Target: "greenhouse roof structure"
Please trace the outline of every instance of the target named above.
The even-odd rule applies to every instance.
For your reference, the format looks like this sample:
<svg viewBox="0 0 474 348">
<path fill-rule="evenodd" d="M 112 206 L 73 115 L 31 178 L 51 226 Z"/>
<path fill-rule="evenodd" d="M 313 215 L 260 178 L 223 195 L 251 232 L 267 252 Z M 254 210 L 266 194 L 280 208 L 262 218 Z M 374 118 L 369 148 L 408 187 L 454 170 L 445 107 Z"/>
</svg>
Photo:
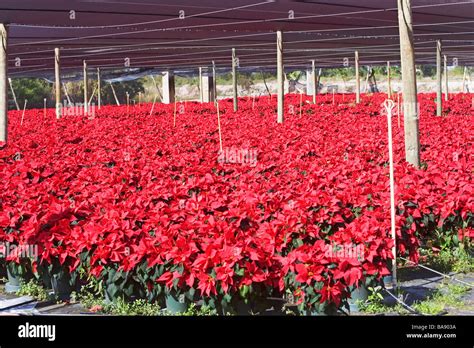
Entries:
<svg viewBox="0 0 474 348">
<path fill-rule="evenodd" d="M 334 1 L 290 0 L 237 0 L 226 3 L 219 0 L 203 0 L 198 2 L 190 0 L 80 0 L 70 1 L 48 0 L 2 0 L 0 4 L 0 23 L 8 24 L 9 30 L 8 56 L 10 76 L 51 76 L 54 72 L 54 48 L 60 48 L 62 73 L 82 70 L 83 60 L 87 60 L 88 66 L 105 69 L 118 69 L 126 67 L 165 70 L 195 69 L 200 66 L 210 66 L 213 60 L 217 68 L 228 69 L 231 64 L 231 50 L 235 47 L 240 67 L 257 70 L 276 67 L 276 31 L 280 29 L 283 33 L 285 67 L 303 67 L 311 65 L 311 60 L 315 60 L 318 67 L 341 67 L 353 61 L 355 51 L 359 51 L 360 65 L 382 65 L 389 61 L 396 66 L 400 61 L 397 0 L 338 0 Z M 474 62 L 474 1 L 452 0 L 412 0 L 414 43 L 417 64 L 434 64 L 436 60 L 436 40 L 442 40 L 444 53 L 452 64 L 469 65 Z"/>
</svg>

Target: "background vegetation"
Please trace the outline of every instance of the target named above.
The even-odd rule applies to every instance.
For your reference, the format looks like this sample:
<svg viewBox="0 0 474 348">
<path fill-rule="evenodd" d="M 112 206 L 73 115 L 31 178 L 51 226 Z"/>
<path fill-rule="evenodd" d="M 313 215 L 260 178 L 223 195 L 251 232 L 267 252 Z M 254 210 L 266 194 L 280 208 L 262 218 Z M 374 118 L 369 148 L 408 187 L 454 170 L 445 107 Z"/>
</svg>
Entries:
<svg viewBox="0 0 474 348">
<path fill-rule="evenodd" d="M 25 99 L 28 99 L 27 108 L 42 108 L 46 97 L 47 107 L 54 107 L 54 85 L 45 80 L 37 78 L 14 78 L 12 82 L 20 108 L 23 107 Z M 156 75 L 154 83 L 152 78 L 148 77 L 128 82 L 114 83 L 115 90 L 120 103 L 126 103 L 126 93 L 129 93 L 131 101 L 138 101 L 138 96 L 141 91 L 144 95 L 142 101 L 151 101 L 151 96 L 145 97 L 147 90 L 155 94 L 156 90 L 155 83 L 161 88 L 161 77 Z M 254 84 L 275 81 L 276 77 L 275 73 L 258 71 L 250 73 L 238 72 L 238 85 L 244 89 L 250 89 Z M 346 81 L 355 78 L 355 68 L 349 68 L 321 69 L 321 78 Z M 83 81 L 78 82 L 69 82 L 65 84 L 72 102 L 77 103 L 83 102 Z M 101 87 L 102 104 L 116 104 L 110 84 L 104 82 Z M 417 75 L 421 78 L 428 78 L 435 79 L 436 70 L 435 66 L 417 66 Z M 186 77 L 176 76 L 176 89 L 186 85 L 193 86 L 198 86 L 198 76 Z M 232 80 L 231 72 L 217 75 L 217 85 L 230 85 Z M 386 66 L 373 67 L 377 80 L 385 80 L 387 71 Z M 286 75 L 291 79 L 305 79 L 305 71 L 295 71 Z M 463 67 L 457 67 L 449 70 L 450 77 L 463 75 Z M 400 68 L 392 65 L 391 74 L 394 79 L 400 78 Z M 89 95 L 97 88 L 97 80 L 90 78 Z M 16 109 L 12 95 L 9 89 L 9 109 Z M 360 68 L 362 81 L 369 68 L 364 66 Z M 97 104 L 96 93 L 92 102 Z M 64 100 L 66 98 L 62 89 Z"/>
</svg>

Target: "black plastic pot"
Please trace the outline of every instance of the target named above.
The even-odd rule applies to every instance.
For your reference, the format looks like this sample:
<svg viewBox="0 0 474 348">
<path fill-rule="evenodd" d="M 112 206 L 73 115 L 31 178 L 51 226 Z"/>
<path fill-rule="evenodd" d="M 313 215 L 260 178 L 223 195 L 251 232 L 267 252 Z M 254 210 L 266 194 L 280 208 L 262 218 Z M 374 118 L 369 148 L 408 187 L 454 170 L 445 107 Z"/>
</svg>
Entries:
<svg viewBox="0 0 474 348">
<path fill-rule="evenodd" d="M 69 299 L 72 291 L 72 288 L 70 284 L 70 276 L 68 273 L 62 272 L 57 274 L 53 274 L 51 277 L 51 286 L 53 290 L 55 295 L 61 300 L 65 300 Z"/>
<path fill-rule="evenodd" d="M 368 298 L 369 293 L 365 285 L 361 285 L 360 287 L 354 289 L 351 293 L 351 297 L 348 301 L 351 314 L 352 313 L 356 313 L 360 311 L 359 305 L 358 302 L 365 302 Z"/>
<path fill-rule="evenodd" d="M 15 293 L 19 291 L 20 290 L 21 278 L 20 274 L 14 272 L 11 268 L 7 266 L 7 273 L 8 281 L 5 285 L 5 292 L 10 293 Z"/>
<path fill-rule="evenodd" d="M 169 292 L 171 293 L 166 294 L 165 298 L 166 308 L 169 313 L 173 314 L 177 314 L 186 312 L 189 308 L 190 302 L 184 294 L 178 295 L 173 291 Z"/>
</svg>

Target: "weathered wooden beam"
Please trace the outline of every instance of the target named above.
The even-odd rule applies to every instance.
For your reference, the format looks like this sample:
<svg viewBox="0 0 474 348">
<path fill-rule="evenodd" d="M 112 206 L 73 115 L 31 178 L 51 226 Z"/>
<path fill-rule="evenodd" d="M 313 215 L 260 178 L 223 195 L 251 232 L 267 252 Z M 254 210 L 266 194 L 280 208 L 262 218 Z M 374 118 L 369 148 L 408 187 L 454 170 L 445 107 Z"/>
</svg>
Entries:
<svg viewBox="0 0 474 348">
<path fill-rule="evenodd" d="M 87 67 L 87 63 L 84 59 L 83 64 L 83 75 L 84 83 L 83 81 L 84 87 L 84 113 L 87 114 L 89 109 L 88 101 L 89 103 L 88 94 L 88 80 Z"/>
<path fill-rule="evenodd" d="M 233 95 L 233 106 L 234 112 L 238 111 L 238 100 L 237 79 L 237 61 L 236 52 L 235 48 L 232 48 L 232 75 Z"/>
<path fill-rule="evenodd" d="M 55 51 L 55 99 L 56 117 L 57 119 L 61 118 L 61 85 L 60 64 L 60 50 L 59 48 L 55 48 L 54 53 Z"/>
<path fill-rule="evenodd" d="M 98 101 L 98 109 L 100 110 L 102 102 L 101 97 L 101 72 L 99 66 L 97 69 L 97 79 Z"/>
<path fill-rule="evenodd" d="M 281 31 L 277 31 L 277 86 L 278 90 L 277 103 L 277 123 L 283 123 L 284 119 L 284 80 L 283 57 L 283 36 Z"/>
<path fill-rule="evenodd" d="M 441 63 L 442 45 L 441 40 L 437 40 L 436 53 L 436 68 L 437 68 L 436 72 L 437 84 L 436 83 L 437 89 L 437 93 L 436 104 L 437 106 L 436 111 L 437 109 L 436 113 L 437 117 L 442 115 L 442 78 Z"/>
<path fill-rule="evenodd" d="M 8 94 L 7 90 L 8 72 L 8 54 L 7 50 L 8 42 L 8 25 L 0 23 L 0 142 L 7 142 L 8 132 Z"/>
<path fill-rule="evenodd" d="M 163 73 L 162 81 L 162 85 L 163 95 L 162 102 L 166 104 L 170 104 L 174 103 L 176 99 L 175 94 L 175 77 L 173 72 L 171 71 L 167 71 Z"/>
<path fill-rule="evenodd" d="M 420 166 L 419 122 L 418 113 L 416 74 L 413 35 L 412 21 L 411 0 L 398 0 L 398 13 L 401 59 L 403 94 L 404 123 L 405 141 L 405 149 L 406 161 L 418 167 Z"/>
<path fill-rule="evenodd" d="M 448 56 L 444 55 L 444 72 L 445 90 L 445 101 L 448 101 L 449 99 L 449 94 L 448 77 L 447 61 L 447 57 Z"/>
<path fill-rule="evenodd" d="M 359 63 L 359 52 L 357 51 L 355 51 L 355 69 L 356 87 L 356 103 L 360 103 L 360 82 Z"/>
<path fill-rule="evenodd" d="M 313 94 L 313 104 L 316 104 L 317 89 L 318 89 L 317 81 L 315 64 L 315 60 L 312 60 L 312 76 Z"/>
<path fill-rule="evenodd" d="M 389 99 L 391 99 L 392 95 L 391 80 L 391 74 L 390 61 L 387 61 L 387 94 Z"/>
</svg>

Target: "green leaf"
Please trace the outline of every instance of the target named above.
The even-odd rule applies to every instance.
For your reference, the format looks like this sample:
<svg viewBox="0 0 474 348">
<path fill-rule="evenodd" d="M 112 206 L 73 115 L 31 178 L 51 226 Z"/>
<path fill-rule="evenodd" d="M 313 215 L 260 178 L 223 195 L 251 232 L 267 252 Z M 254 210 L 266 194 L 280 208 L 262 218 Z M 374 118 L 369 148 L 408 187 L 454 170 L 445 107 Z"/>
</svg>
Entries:
<svg viewBox="0 0 474 348">
<path fill-rule="evenodd" d="M 245 299 L 246 298 L 248 294 L 250 289 L 249 290 L 249 286 L 245 285 L 244 285 L 240 287 L 239 292 L 241 296 L 241 297 Z"/>
</svg>

